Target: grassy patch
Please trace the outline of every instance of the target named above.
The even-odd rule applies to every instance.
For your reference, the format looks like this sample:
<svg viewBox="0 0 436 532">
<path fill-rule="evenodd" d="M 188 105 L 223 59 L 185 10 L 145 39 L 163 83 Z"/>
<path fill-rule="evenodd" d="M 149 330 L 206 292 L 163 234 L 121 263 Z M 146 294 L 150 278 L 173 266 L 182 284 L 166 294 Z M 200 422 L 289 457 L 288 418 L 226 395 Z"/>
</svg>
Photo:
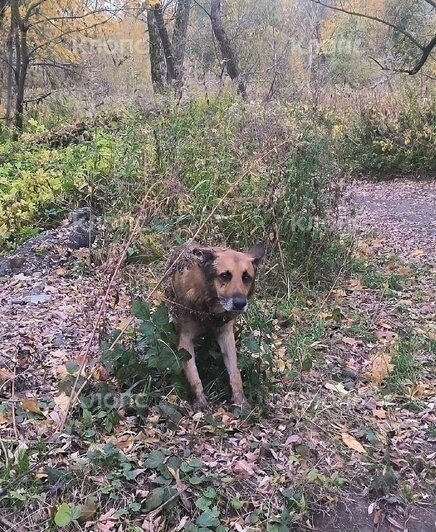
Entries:
<svg viewBox="0 0 436 532">
<path fill-rule="evenodd" d="M 422 352 L 425 346 L 423 339 L 415 335 L 408 337 L 402 337 L 397 345 L 396 350 L 392 358 L 392 362 L 394 368 L 387 381 L 389 390 L 400 395 L 405 395 L 407 392 L 407 387 L 409 387 L 409 397 L 410 395 L 410 387 L 419 382 L 422 370 L 422 364 L 419 356 Z"/>
</svg>

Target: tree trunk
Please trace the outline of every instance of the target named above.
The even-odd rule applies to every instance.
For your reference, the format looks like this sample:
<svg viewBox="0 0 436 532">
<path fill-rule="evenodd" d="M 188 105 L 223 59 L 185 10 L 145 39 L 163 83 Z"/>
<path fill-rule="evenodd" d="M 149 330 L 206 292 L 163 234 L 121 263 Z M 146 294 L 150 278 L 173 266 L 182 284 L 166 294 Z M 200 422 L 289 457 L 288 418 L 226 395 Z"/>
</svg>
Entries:
<svg viewBox="0 0 436 532">
<path fill-rule="evenodd" d="M 153 9 L 154 14 L 157 28 L 161 41 L 165 58 L 166 65 L 167 69 L 167 79 L 168 83 L 172 84 L 176 79 L 176 72 L 172 48 L 171 44 L 166 27 L 164 21 L 162 7 L 159 2 Z"/>
<path fill-rule="evenodd" d="M 12 110 L 13 91 L 14 71 L 13 67 L 14 55 L 14 45 L 15 23 L 15 18 L 11 15 L 9 34 L 8 33 L 7 44 L 8 63 L 7 68 L 7 83 L 6 106 L 6 119 L 8 123 L 10 122 Z"/>
<path fill-rule="evenodd" d="M 6 10 L 9 4 L 9 0 L 0 0 L 0 28 L 1 30 L 2 25 Z"/>
<path fill-rule="evenodd" d="M 15 30 L 15 44 L 16 52 L 15 71 L 16 93 L 14 120 L 14 125 L 19 133 L 23 130 L 24 120 L 24 104 L 25 88 L 28 69 L 30 63 L 30 59 L 27 40 L 28 32 L 28 27 L 21 17 L 19 10 L 18 0 L 12 0 L 11 5 L 11 16 L 14 20 Z"/>
<path fill-rule="evenodd" d="M 186 37 L 190 12 L 191 6 L 191 0 L 178 0 L 175 18 L 175 25 L 172 40 L 172 48 L 173 52 L 176 77 L 177 80 L 180 84 L 183 77 L 183 68 L 186 44 Z"/>
<path fill-rule="evenodd" d="M 149 37 L 149 50 L 150 62 L 151 76 L 154 92 L 158 93 L 162 93 L 165 83 L 165 59 L 162 48 L 158 30 L 155 18 L 153 11 L 149 9 L 147 12 L 147 21 Z"/>
<path fill-rule="evenodd" d="M 221 0 L 211 0 L 211 17 L 212 29 L 215 37 L 218 42 L 224 63 L 228 74 L 233 81 L 237 83 L 237 92 L 245 99 L 247 98 L 245 81 L 243 79 L 240 72 L 237 60 L 231 45 L 230 41 L 225 32 L 221 16 Z"/>
</svg>

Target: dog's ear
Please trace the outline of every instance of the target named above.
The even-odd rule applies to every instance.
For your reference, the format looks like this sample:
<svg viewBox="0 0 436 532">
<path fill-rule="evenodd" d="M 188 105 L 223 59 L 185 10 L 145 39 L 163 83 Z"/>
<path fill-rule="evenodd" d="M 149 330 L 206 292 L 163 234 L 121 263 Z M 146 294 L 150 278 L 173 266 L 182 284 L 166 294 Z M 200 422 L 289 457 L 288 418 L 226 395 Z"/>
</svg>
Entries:
<svg viewBox="0 0 436 532">
<path fill-rule="evenodd" d="M 261 261 L 265 253 L 265 246 L 262 242 L 257 242 L 248 252 L 248 254 L 252 259 L 253 264 L 256 269 L 257 267 Z"/>
<path fill-rule="evenodd" d="M 215 252 L 212 249 L 208 248 L 195 248 L 191 251 L 197 258 L 198 256 L 198 261 L 201 266 L 203 266 L 207 264 L 210 264 L 215 260 L 216 256 Z"/>
</svg>

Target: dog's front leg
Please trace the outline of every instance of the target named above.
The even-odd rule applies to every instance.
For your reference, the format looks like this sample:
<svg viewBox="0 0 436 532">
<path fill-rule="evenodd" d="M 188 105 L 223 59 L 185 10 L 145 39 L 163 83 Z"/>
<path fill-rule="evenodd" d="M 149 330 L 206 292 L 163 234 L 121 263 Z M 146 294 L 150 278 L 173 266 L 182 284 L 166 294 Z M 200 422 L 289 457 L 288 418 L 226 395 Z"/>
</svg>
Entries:
<svg viewBox="0 0 436 532">
<path fill-rule="evenodd" d="M 232 403 L 243 406 L 248 403 L 244 393 L 241 376 L 237 364 L 237 357 L 233 326 L 233 322 L 230 322 L 217 332 L 217 338 L 229 376 L 230 384 L 232 391 Z"/>
<path fill-rule="evenodd" d="M 199 375 L 195 360 L 194 342 L 194 338 L 192 335 L 185 333 L 181 333 L 178 348 L 180 349 L 184 349 L 191 354 L 191 358 L 183 363 L 185 375 L 189 384 L 193 397 L 193 406 L 195 410 L 202 410 L 208 408 L 208 404 Z"/>
</svg>

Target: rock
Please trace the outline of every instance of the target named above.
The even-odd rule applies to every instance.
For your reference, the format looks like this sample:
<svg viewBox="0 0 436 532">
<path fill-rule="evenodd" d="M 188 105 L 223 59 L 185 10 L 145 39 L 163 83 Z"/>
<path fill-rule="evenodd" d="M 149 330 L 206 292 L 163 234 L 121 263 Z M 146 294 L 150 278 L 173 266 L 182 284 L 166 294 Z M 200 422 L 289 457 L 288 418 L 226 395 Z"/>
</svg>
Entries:
<svg viewBox="0 0 436 532">
<path fill-rule="evenodd" d="M 30 294 L 32 295 L 28 295 L 21 297 L 23 298 L 11 300 L 13 304 L 24 304 L 28 303 L 33 304 L 37 304 L 49 302 L 51 300 L 51 296 L 47 294 Z"/>
<path fill-rule="evenodd" d="M 0 277 L 14 275 L 22 273 L 36 276 L 35 272 L 42 275 L 52 268 L 58 267 L 68 261 L 71 254 L 69 250 L 91 246 L 97 236 L 98 228 L 98 218 L 92 209 L 88 207 L 73 210 L 68 217 L 67 223 L 55 229 L 45 231 L 27 241 L 8 256 L 0 260 Z"/>
</svg>

